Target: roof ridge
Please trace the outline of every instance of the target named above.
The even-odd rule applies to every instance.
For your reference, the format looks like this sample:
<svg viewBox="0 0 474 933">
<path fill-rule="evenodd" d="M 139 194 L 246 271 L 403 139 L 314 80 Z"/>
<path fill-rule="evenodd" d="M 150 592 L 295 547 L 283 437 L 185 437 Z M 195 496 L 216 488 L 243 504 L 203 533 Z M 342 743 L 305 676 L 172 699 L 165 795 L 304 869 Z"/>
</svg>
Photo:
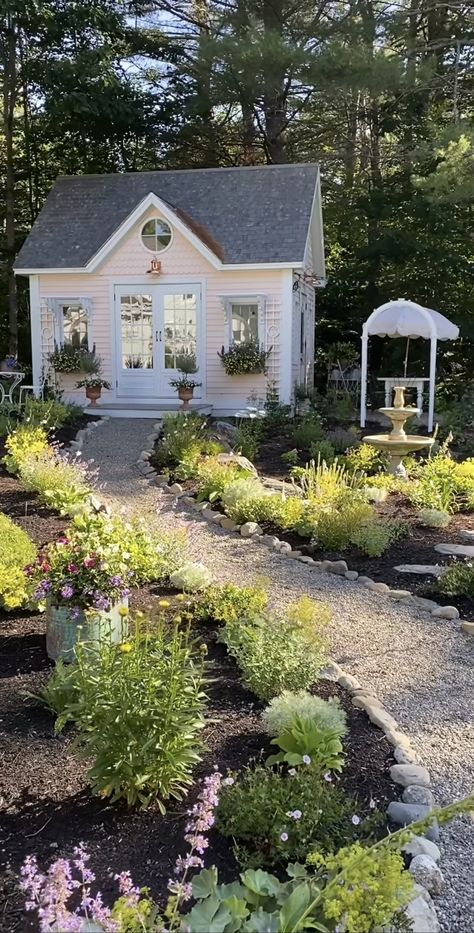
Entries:
<svg viewBox="0 0 474 933">
<path fill-rule="evenodd" d="M 310 168 L 319 168 L 319 162 L 296 162 L 294 163 L 275 163 L 262 165 L 242 166 L 229 166 L 187 169 L 161 169 L 159 168 L 152 170 L 129 172 L 111 172 L 57 175 L 56 181 L 60 179 L 83 178 L 94 178 L 141 177 L 145 175 L 170 174 L 187 174 L 236 171 L 247 171 L 277 169 Z"/>
</svg>

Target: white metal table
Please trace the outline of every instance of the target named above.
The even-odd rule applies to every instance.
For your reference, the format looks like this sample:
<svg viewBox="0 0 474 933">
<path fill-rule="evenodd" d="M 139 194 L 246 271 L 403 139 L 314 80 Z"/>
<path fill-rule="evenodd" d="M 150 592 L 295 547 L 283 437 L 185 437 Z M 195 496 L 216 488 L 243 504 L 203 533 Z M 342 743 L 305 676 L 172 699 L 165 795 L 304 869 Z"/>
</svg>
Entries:
<svg viewBox="0 0 474 933">
<path fill-rule="evenodd" d="M 0 372 L 0 406 L 6 402 L 13 404 L 13 392 L 20 384 L 25 377 L 25 373 L 12 370 L 8 371 Z M 3 378 L 4 379 L 12 380 L 7 392 L 2 383 Z"/>
<path fill-rule="evenodd" d="M 393 389 L 397 386 L 401 386 L 409 388 L 415 388 L 417 393 L 417 407 L 422 414 L 423 408 L 423 400 L 424 384 L 430 382 L 429 378 L 407 377 L 378 377 L 378 381 L 383 382 L 385 386 L 385 407 L 391 407 L 392 403 L 392 395 Z"/>
</svg>

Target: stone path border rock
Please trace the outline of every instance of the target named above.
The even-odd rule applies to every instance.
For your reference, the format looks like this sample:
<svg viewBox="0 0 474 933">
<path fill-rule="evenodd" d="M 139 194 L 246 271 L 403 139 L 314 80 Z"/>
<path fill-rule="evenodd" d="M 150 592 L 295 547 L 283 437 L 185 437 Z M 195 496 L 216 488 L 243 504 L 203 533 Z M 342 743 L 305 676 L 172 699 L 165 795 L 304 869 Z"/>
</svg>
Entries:
<svg viewBox="0 0 474 933">
<path fill-rule="evenodd" d="M 141 473 L 163 488 L 163 490 L 179 499 L 183 498 L 183 503 L 200 512 L 205 519 L 220 525 L 225 531 L 240 533 L 241 537 L 249 539 L 256 535 L 273 548 L 291 559 L 297 559 L 319 570 L 343 576 L 351 582 L 356 582 L 372 591 L 387 594 L 391 599 L 410 602 L 423 611 L 429 611 L 434 617 L 455 620 L 460 618 L 459 610 L 454 606 L 445 606 L 412 594 L 409 590 L 391 589 L 386 583 L 374 581 L 370 578 L 350 569 L 344 560 L 331 561 L 327 560 L 318 561 L 308 556 L 303 556 L 301 552 L 293 549 L 289 543 L 281 540 L 276 536 L 264 535 L 259 525 L 254 522 L 246 522 L 240 526 L 221 513 L 212 509 L 210 502 L 198 502 L 195 497 L 188 495 L 179 483 L 169 484 L 169 477 L 167 473 L 158 474 L 149 462 L 155 442 L 161 433 L 162 422 L 156 422 L 152 432 L 145 438 L 151 448 L 142 451 L 136 463 Z M 468 635 L 474 635 L 474 622 L 461 621 L 461 629 Z"/>
</svg>

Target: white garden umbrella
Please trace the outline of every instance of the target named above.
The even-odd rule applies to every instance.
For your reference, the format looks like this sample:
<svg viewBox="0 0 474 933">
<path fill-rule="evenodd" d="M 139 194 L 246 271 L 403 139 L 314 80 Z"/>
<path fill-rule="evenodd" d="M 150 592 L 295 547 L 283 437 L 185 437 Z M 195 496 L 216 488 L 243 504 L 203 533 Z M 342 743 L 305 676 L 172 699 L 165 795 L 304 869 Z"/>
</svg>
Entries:
<svg viewBox="0 0 474 933">
<path fill-rule="evenodd" d="M 361 426 L 365 427 L 366 413 L 368 340 L 371 335 L 414 338 L 420 337 L 430 340 L 430 367 L 429 392 L 428 431 L 433 430 L 437 344 L 438 340 L 456 340 L 459 335 L 459 328 L 438 312 L 424 307 L 414 302 L 402 299 L 386 303 L 373 311 L 363 326 L 362 335 L 361 384 Z"/>
</svg>

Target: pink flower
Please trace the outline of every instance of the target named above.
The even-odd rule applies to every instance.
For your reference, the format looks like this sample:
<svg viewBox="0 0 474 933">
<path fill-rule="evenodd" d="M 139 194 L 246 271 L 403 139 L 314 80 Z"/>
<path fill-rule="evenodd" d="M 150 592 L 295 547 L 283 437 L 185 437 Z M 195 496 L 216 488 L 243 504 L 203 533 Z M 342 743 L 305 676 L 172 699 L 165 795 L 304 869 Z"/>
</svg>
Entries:
<svg viewBox="0 0 474 933">
<path fill-rule="evenodd" d="M 92 556 L 93 557 L 86 557 L 83 562 L 84 566 L 88 569 L 92 568 L 96 565 L 97 561 L 97 558 Z"/>
<path fill-rule="evenodd" d="M 69 573 L 75 574 L 79 573 L 79 566 L 73 563 L 69 563 L 67 568 Z"/>
</svg>

